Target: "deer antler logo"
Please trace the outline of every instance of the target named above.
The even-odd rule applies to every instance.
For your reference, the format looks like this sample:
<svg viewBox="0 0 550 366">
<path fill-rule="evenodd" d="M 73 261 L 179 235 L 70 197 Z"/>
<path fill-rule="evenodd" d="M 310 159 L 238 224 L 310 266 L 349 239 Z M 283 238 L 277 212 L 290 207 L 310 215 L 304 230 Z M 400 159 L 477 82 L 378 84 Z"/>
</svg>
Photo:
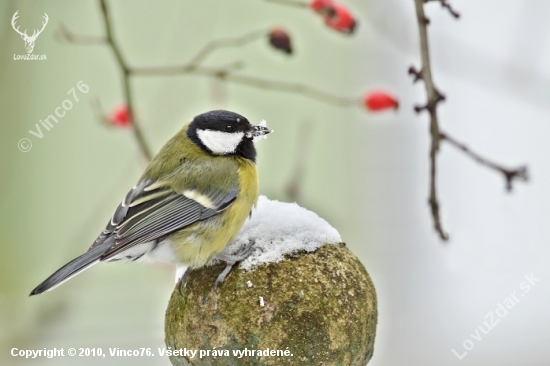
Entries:
<svg viewBox="0 0 550 366">
<path fill-rule="evenodd" d="M 42 29 L 38 30 L 34 30 L 31 36 L 26 35 L 26 30 L 23 32 L 19 31 L 19 27 L 16 27 L 16 19 L 19 18 L 17 10 L 16 13 L 13 15 L 11 23 L 13 28 L 17 33 L 21 35 L 22 38 L 25 42 L 25 46 L 28 54 L 32 53 L 35 43 L 37 38 L 47 25 L 49 19 L 47 14 L 44 15 L 45 22 L 42 23 Z"/>
</svg>

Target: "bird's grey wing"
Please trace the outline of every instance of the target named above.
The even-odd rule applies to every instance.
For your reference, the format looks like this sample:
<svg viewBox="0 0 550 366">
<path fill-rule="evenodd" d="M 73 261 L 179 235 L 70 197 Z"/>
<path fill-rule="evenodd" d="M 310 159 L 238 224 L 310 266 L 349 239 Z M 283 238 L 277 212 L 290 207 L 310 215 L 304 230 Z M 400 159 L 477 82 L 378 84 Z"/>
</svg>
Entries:
<svg viewBox="0 0 550 366">
<path fill-rule="evenodd" d="M 132 247 L 139 244 L 149 242 L 162 237 L 170 233 L 215 215 L 228 208 L 236 199 L 238 192 L 238 187 L 234 187 L 223 194 L 207 195 L 191 190 L 180 193 L 175 192 L 166 184 L 149 180 L 145 180 L 132 189 L 118 207 L 104 230 L 98 237 L 90 249 L 102 244 L 107 238 L 114 236 L 115 240 L 113 244 L 103 255 L 101 260 L 107 260 Z"/>
</svg>

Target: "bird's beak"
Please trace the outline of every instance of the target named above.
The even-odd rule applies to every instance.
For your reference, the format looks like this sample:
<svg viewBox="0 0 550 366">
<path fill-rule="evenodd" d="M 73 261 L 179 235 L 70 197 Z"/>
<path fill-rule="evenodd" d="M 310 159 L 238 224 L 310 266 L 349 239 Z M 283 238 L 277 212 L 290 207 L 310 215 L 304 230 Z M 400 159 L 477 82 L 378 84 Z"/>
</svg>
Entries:
<svg viewBox="0 0 550 366">
<path fill-rule="evenodd" d="M 253 138 L 258 137 L 262 137 L 274 131 L 270 129 L 270 128 L 264 125 L 251 125 L 251 126 L 247 134 L 247 136 Z"/>
</svg>

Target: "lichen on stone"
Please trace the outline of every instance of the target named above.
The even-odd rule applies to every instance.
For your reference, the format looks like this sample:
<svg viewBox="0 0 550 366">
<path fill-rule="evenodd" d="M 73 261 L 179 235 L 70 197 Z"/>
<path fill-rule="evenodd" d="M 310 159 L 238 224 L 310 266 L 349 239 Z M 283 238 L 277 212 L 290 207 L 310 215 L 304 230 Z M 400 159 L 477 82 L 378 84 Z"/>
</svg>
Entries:
<svg viewBox="0 0 550 366">
<path fill-rule="evenodd" d="M 170 358 L 173 365 L 262 365 L 356 365 L 365 366 L 372 356 L 377 322 L 377 302 L 374 286 L 362 263 L 342 244 L 326 244 L 311 252 L 301 252 L 286 256 L 285 260 L 260 264 L 250 271 L 235 267 L 216 293 L 211 289 L 215 279 L 224 268 L 223 264 L 201 268 L 191 273 L 181 296 L 176 288 L 172 295 L 166 314 L 165 334 L 167 346 L 173 349 L 185 348 L 195 350 L 228 350 L 231 356 L 175 357 Z M 287 350 L 292 356 L 246 356 L 241 358 L 233 355 L 233 351 L 254 350 L 268 350 Z M 263 298 L 264 306 L 260 306 L 260 297 Z"/>
</svg>

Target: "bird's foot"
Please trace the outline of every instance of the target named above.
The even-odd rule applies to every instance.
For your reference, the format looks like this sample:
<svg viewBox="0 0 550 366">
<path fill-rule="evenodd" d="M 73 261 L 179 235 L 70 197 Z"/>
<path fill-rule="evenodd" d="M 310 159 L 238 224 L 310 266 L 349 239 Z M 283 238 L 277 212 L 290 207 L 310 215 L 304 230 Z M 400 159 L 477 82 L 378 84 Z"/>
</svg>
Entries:
<svg viewBox="0 0 550 366">
<path fill-rule="evenodd" d="M 222 253 L 216 256 L 214 259 L 226 262 L 226 266 L 216 279 L 213 286 L 213 291 L 217 294 L 218 285 L 223 282 L 231 271 L 234 265 L 246 259 L 253 251 L 254 241 L 250 241 L 250 242 L 235 254 L 226 254 Z"/>
<path fill-rule="evenodd" d="M 254 241 L 252 241 L 240 249 L 237 253 L 233 254 L 228 254 L 222 253 L 217 255 L 214 259 L 230 263 L 231 262 L 236 263 L 242 261 L 248 257 L 252 252 L 253 251 Z"/>
<path fill-rule="evenodd" d="M 177 286 L 178 286 L 178 290 L 181 296 L 183 297 L 183 291 L 182 291 L 186 284 L 187 280 L 189 276 L 192 271 L 191 267 L 188 267 L 182 276 L 179 278 Z"/>
<path fill-rule="evenodd" d="M 235 264 L 235 262 L 230 263 L 229 261 L 226 265 L 226 266 L 222 272 L 219 275 L 215 281 L 213 286 L 213 290 L 217 295 L 218 291 L 218 285 L 223 282 L 224 282 L 227 276 L 228 275 Z"/>
</svg>

